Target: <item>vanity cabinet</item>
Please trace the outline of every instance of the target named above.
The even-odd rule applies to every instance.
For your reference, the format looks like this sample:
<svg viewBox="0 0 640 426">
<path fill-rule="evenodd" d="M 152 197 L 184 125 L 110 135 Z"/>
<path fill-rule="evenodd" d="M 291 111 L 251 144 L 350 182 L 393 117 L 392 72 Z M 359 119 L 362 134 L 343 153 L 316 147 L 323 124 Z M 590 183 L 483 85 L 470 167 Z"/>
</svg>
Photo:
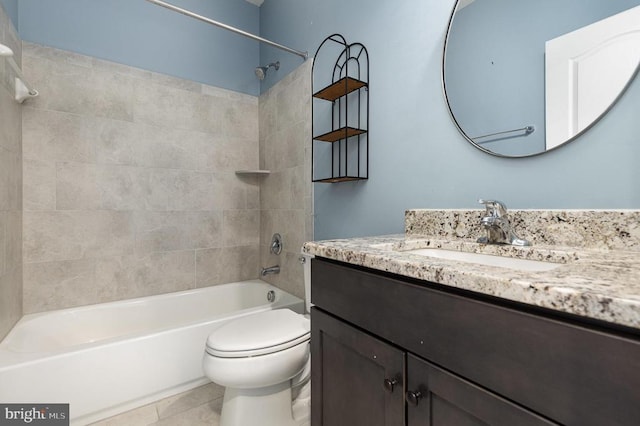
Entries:
<svg viewBox="0 0 640 426">
<path fill-rule="evenodd" d="M 544 418 L 474 384 L 413 355 L 407 354 L 407 387 L 406 398 L 408 406 L 407 415 L 407 425 L 414 426 L 484 426 L 488 425 L 523 426 L 548 426 L 557 424 Z M 394 423 L 399 426 L 404 423 Z"/>
<path fill-rule="evenodd" d="M 312 426 L 367 425 L 580 425 L 637 425 L 640 421 L 640 337 L 632 330 L 620 329 L 566 315 L 458 290 L 450 290 L 444 286 L 317 258 L 312 263 L 312 375 Z"/>
<path fill-rule="evenodd" d="M 312 341 L 312 350 L 314 354 L 311 380 L 313 396 L 312 425 L 365 425 L 369 426 L 400 425 L 404 424 L 404 394 L 403 389 L 404 359 L 405 355 L 403 351 L 328 315 L 314 308 L 312 312 L 312 333 L 315 337 Z"/>
</svg>

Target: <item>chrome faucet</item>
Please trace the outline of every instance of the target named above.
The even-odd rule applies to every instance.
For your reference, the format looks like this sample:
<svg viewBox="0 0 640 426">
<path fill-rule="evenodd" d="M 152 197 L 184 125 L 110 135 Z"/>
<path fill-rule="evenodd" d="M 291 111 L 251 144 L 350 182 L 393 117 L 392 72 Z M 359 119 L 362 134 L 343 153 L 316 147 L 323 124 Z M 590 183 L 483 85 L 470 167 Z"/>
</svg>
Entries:
<svg viewBox="0 0 640 426">
<path fill-rule="evenodd" d="M 487 244 L 505 244 L 519 246 L 529 246 L 530 242 L 520 238 L 515 234 L 507 214 L 507 209 L 504 203 L 499 201 L 478 199 L 478 202 L 486 207 L 486 215 L 481 219 L 480 223 L 486 231 L 486 236 L 478 238 L 477 242 Z"/>
<path fill-rule="evenodd" d="M 273 266 L 264 268 L 261 269 L 261 276 L 263 276 L 263 277 L 269 274 L 279 274 L 280 270 L 280 266 L 278 265 Z"/>
</svg>

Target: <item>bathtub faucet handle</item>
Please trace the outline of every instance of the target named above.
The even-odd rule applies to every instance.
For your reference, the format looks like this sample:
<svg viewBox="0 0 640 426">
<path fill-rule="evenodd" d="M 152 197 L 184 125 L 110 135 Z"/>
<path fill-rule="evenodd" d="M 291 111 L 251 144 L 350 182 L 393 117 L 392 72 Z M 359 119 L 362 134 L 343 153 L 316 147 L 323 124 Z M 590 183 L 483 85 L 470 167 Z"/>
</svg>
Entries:
<svg viewBox="0 0 640 426">
<path fill-rule="evenodd" d="M 271 244 L 270 247 L 270 252 L 273 254 L 278 255 L 282 252 L 283 246 L 282 236 L 278 233 L 275 233 L 272 238 Z"/>
</svg>

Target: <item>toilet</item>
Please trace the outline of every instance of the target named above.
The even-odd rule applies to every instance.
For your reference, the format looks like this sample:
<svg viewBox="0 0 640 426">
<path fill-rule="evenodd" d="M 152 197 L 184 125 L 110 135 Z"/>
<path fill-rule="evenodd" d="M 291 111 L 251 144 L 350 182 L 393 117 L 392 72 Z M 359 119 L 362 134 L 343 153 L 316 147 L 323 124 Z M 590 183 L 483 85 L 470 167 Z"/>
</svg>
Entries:
<svg viewBox="0 0 640 426">
<path fill-rule="evenodd" d="M 307 315 L 297 313 L 287 309 L 276 309 L 249 315 L 228 322 L 211 333 L 208 337 L 202 363 L 205 375 L 214 382 L 225 387 L 220 426 L 303 426 L 309 424 L 308 402 L 303 408 L 292 409 L 292 387 L 307 383 L 310 372 L 310 321 Z M 310 256 L 304 254 L 305 308 L 308 314 L 310 305 Z M 304 393 L 308 395 L 308 385 Z"/>
</svg>

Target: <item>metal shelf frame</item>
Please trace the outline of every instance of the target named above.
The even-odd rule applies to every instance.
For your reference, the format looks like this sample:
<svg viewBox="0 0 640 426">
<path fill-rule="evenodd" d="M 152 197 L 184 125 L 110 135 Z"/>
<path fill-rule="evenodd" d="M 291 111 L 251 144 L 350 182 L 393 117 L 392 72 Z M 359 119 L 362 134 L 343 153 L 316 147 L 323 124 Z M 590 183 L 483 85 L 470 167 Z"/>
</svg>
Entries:
<svg viewBox="0 0 640 426">
<path fill-rule="evenodd" d="M 359 43 L 348 44 L 341 34 L 334 34 L 324 39 L 316 52 L 312 70 L 312 162 L 311 173 L 312 182 L 320 182 L 331 183 L 362 180 L 368 179 L 369 171 L 369 58 L 367 50 L 363 44 Z M 316 82 L 321 76 L 316 75 L 321 50 L 330 47 L 335 50 L 338 46 L 339 52 L 331 70 L 331 83 L 316 91 Z M 331 143 L 331 172 L 318 177 L 316 164 L 318 144 Z M 321 126 L 324 131 L 320 132 L 316 128 L 316 102 L 331 102 L 331 129 L 327 130 L 328 124 Z"/>
</svg>

